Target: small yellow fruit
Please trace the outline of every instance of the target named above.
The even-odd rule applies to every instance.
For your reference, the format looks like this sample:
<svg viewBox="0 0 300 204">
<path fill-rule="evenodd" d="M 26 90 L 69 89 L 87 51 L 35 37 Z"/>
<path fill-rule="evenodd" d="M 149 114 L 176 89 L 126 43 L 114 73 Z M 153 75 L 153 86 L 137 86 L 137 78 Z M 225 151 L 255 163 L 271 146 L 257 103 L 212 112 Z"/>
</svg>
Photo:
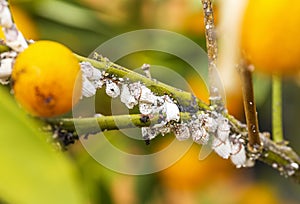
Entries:
<svg viewBox="0 0 300 204">
<path fill-rule="evenodd" d="M 15 62 L 12 74 L 13 88 L 16 100 L 20 103 L 20 105 L 32 115 L 42 117 L 54 117 L 66 113 L 72 109 L 72 97 L 75 104 L 78 101 L 81 95 L 82 77 L 78 60 L 68 48 L 56 42 L 48 41 L 38 41 L 31 45 L 21 53 L 20 53 Z"/>
<path fill-rule="evenodd" d="M 300 54 L 300 6 L 300 0 L 294 0 L 291 1 L 279 0 L 274 1 L 270 0 L 249 0 L 248 4 L 245 11 L 242 27 L 241 45 L 249 61 L 259 70 L 268 73 L 288 74 L 292 74 L 299 70 L 300 66 L 300 62 L 299 58 Z"/>
<path fill-rule="evenodd" d="M 176 163 L 160 172 L 158 175 L 161 179 L 162 183 L 167 187 L 172 189 L 185 190 L 192 190 L 203 187 L 208 184 L 225 179 L 233 174 L 237 173 L 235 170 L 233 165 L 227 160 L 225 160 L 213 153 L 210 157 L 204 160 L 199 161 L 199 154 L 200 150 L 199 145 L 193 144 L 190 148 Z M 167 162 L 171 161 L 172 154 L 164 154 L 155 161 L 159 167 Z M 174 154 L 178 154 L 176 152 L 182 152 L 185 147 L 183 146 L 178 146 L 174 151 Z M 162 143 L 158 148 L 162 149 L 166 147 L 170 143 Z M 213 171 L 213 169 L 217 169 L 219 171 Z"/>
</svg>

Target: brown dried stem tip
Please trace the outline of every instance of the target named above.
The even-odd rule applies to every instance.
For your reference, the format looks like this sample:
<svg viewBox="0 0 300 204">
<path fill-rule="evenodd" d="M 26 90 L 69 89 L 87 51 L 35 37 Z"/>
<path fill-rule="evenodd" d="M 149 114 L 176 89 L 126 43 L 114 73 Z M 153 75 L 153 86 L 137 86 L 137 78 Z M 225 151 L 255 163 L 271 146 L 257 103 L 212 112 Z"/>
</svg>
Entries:
<svg viewBox="0 0 300 204">
<path fill-rule="evenodd" d="M 257 117 L 256 106 L 254 98 L 253 84 L 252 79 L 252 72 L 251 68 L 247 62 L 243 61 L 241 64 L 240 68 L 240 72 L 242 84 L 243 97 L 244 107 L 247 125 L 248 131 L 248 137 L 249 141 L 248 146 L 250 153 L 257 154 L 261 153 L 262 149 L 262 144 L 259 136 L 258 121 Z"/>
</svg>

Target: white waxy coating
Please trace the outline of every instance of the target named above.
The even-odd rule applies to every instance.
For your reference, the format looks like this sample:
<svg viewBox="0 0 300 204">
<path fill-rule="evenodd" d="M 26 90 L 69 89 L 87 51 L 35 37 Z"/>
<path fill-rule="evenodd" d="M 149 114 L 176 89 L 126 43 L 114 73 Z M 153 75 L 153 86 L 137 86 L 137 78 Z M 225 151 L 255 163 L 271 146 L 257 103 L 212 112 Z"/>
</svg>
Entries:
<svg viewBox="0 0 300 204">
<path fill-rule="evenodd" d="M 185 125 L 183 124 L 179 124 L 175 129 L 174 133 L 176 137 L 179 141 L 183 141 L 188 139 L 190 136 L 189 128 Z"/>
<path fill-rule="evenodd" d="M 226 121 L 223 117 L 219 117 L 221 118 L 218 118 L 218 122 L 217 137 L 222 141 L 224 141 L 228 139 L 230 131 L 230 124 L 229 126 L 227 119 Z"/>
<path fill-rule="evenodd" d="M 141 114 L 143 114 L 148 115 L 152 113 L 152 104 L 148 103 L 139 103 L 139 110 Z"/>
<path fill-rule="evenodd" d="M 157 129 L 148 127 L 143 127 L 141 128 L 142 132 L 142 136 L 144 139 L 148 139 L 150 140 L 155 138 L 159 133 L 159 131 Z"/>
<path fill-rule="evenodd" d="M 178 106 L 176 104 L 168 102 L 167 100 L 164 104 L 166 116 L 166 121 L 169 122 L 173 120 L 174 121 L 178 122 L 180 118 L 180 112 Z"/>
<path fill-rule="evenodd" d="M 216 131 L 218 127 L 218 123 L 217 122 L 214 118 L 210 117 L 206 114 L 205 113 L 204 123 L 205 121 L 205 126 L 207 130 L 207 131 L 212 133 Z"/>
<path fill-rule="evenodd" d="M 225 159 L 228 159 L 230 155 L 231 151 L 231 146 L 229 140 L 225 140 L 224 142 L 218 139 L 219 138 L 214 138 L 212 148 L 213 146 L 214 151 L 220 156 Z"/>
<path fill-rule="evenodd" d="M 127 108 L 132 109 L 136 104 L 137 106 L 138 102 L 135 98 L 135 97 L 131 95 L 129 88 L 127 84 L 123 84 L 121 89 L 121 93 L 120 98 L 121 102 L 125 104 Z"/>
<path fill-rule="evenodd" d="M 190 130 L 191 136 L 192 134 L 193 141 L 199 144 L 205 144 L 207 143 L 209 139 L 209 135 L 205 129 L 206 128 L 201 127 L 199 124 L 195 123 L 191 126 Z"/>
<path fill-rule="evenodd" d="M 139 100 L 140 102 L 154 104 L 156 101 L 156 97 L 152 92 L 151 90 L 144 86 L 141 86 L 141 94 Z"/>
<path fill-rule="evenodd" d="M 12 68 L 14 59 L 10 58 L 5 58 L 7 59 L 1 59 L 0 64 L 1 62 L 0 69 L 0 83 L 3 84 L 7 84 L 10 82 L 6 80 L 10 79 L 9 78 L 12 72 Z"/>
<path fill-rule="evenodd" d="M 230 157 L 233 164 L 235 164 L 237 168 L 239 168 L 245 165 L 246 161 L 247 157 L 246 159 L 246 154 L 244 146 L 238 143 L 234 144 L 231 145 L 235 146 L 239 146 L 237 148 L 233 147 L 233 149 L 235 149 L 239 148 L 239 151 L 236 153 L 231 155 L 231 157 Z"/>
<path fill-rule="evenodd" d="M 111 81 L 112 80 L 107 80 L 106 85 L 106 94 L 111 97 L 114 98 L 118 97 L 120 94 L 120 89 L 117 84 Z"/>
<path fill-rule="evenodd" d="M 131 95 L 137 100 L 139 100 L 139 99 L 141 95 L 142 86 L 140 82 L 134 82 L 136 83 L 132 83 L 128 85 Z"/>
<path fill-rule="evenodd" d="M 95 68 L 88 62 L 81 62 L 80 65 L 82 73 L 83 85 L 82 90 L 83 88 L 83 96 L 88 97 L 90 97 L 96 94 L 96 90 L 102 88 L 103 84 L 101 71 Z"/>
<path fill-rule="evenodd" d="M 82 76 L 82 95 L 85 97 L 91 97 L 95 95 L 96 91 L 96 89 L 92 83 L 84 76 Z"/>
<path fill-rule="evenodd" d="M 88 79 L 92 81 L 93 80 L 100 80 L 102 77 L 101 71 L 93 67 L 90 62 L 81 62 L 80 64 L 82 73 L 84 77 L 85 76 Z"/>
<path fill-rule="evenodd" d="M 2 1 L 0 1 L 0 25 L 3 27 L 8 28 L 12 27 L 13 23 L 11 16 L 10 11 L 8 7 L 6 2 Z"/>
</svg>

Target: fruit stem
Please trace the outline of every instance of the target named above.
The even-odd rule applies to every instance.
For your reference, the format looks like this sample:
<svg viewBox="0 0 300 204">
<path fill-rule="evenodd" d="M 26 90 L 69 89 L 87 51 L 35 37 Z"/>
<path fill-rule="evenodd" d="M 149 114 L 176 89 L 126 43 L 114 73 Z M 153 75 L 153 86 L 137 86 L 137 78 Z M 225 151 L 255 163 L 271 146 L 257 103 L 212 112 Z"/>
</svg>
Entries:
<svg viewBox="0 0 300 204">
<path fill-rule="evenodd" d="M 208 56 L 208 64 L 209 62 L 208 68 L 209 90 L 210 98 L 209 96 L 210 101 L 210 105 L 215 106 L 216 110 L 220 112 L 222 112 L 225 110 L 224 105 L 224 101 L 222 97 L 220 92 L 222 89 L 220 81 L 221 81 L 217 71 L 217 56 L 218 52 L 217 45 L 217 41 L 215 29 L 214 18 L 212 2 L 211 0 L 201 0 L 203 6 L 204 18 L 205 33 L 206 39 L 206 44 Z"/>
<path fill-rule="evenodd" d="M 282 119 L 282 82 L 281 77 L 275 74 L 273 74 L 272 77 L 272 124 L 273 140 L 278 143 L 283 141 Z"/>
<path fill-rule="evenodd" d="M 244 107 L 246 119 L 248 130 L 248 138 L 249 142 L 248 144 L 248 148 L 251 153 L 258 154 L 261 152 L 262 148 L 262 144 L 259 136 L 258 121 L 254 96 L 253 85 L 251 68 L 248 63 L 244 60 L 242 60 L 241 64 L 240 71 L 242 86 L 243 97 Z"/>
</svg>

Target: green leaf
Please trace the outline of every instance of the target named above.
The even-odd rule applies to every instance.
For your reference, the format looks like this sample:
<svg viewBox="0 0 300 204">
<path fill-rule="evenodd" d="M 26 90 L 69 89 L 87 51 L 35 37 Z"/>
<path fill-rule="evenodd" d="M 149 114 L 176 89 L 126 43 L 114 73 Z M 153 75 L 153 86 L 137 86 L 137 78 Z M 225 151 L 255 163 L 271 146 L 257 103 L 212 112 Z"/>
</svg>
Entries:
<svg viewBox="0 0 300 204">
<path fill-rule="evenodd" d="M 5 90 L 0 87 L 0 177 L 0 197 L 9 203 L 26 204 L 61 204 L 71 203 L 73 204 L 88 203 L 84 198 L 83 192 L 80 188 L 80 185 L 76 170 L 70 161 L 60 152 L 55 151 L 46 141 L 47 135 L 40 130 L 36 123 L 27 116 L 16 104 L 12 98 Z"/>
</svg>

